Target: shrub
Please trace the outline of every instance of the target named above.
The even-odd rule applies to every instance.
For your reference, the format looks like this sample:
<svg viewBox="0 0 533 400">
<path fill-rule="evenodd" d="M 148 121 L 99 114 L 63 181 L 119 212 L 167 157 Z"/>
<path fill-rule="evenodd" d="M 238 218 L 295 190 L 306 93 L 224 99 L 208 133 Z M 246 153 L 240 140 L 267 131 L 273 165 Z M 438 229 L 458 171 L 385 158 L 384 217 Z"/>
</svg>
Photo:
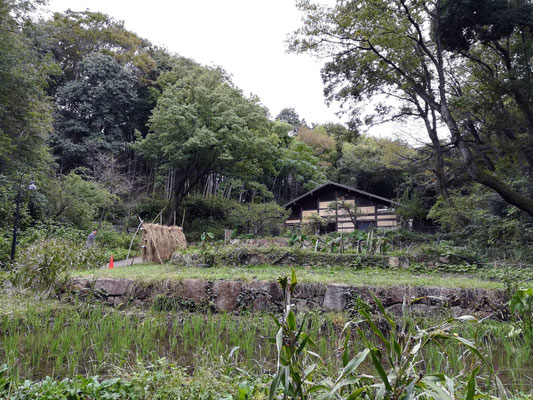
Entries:
<svg viewBox="0 0 533 400">
<path fill-rule="evenodd" d="M 184 202 L 185 212 L 185 218 L 184 231 L 189 242 L 194 241 L 198 241 L 203 232 L 212 232 L 218 238 L 223 237 L 224 229 L 230 229 L 234 227 L 236 223 L 232 220 L 233 210 L 240 203 L 218 196 L 212 196 L 205 198 L 201 196 L 188 196 Z"/>
<path fill-rule="evenodd" d="M 326 226 L 327 222 L 319 215 L 315 212 L 304 217 L 302 223 L 302 232 L 308 235 L 312 235 L 316 233 L 322 227 Z"/>
<path fill-rule="evenodd" d="M 533 333 L 533 288 L 529 288 L 527 289 L 518 289 L 512 296 L 509 305 L 510 311 L 515 314 L 521 322 L 523 328 L 525 332 Z"/>
<path fill-rule="evenodd" d="M 224 229 L 233 229 L 237 234 L 276 235 L 280 233 L 280 228 L 288 214 L 284 208 L 273 202 L 261 203 L 250 203 L 242 204 L 237 201 L 219 196 L 210 196 L 205 198 L 201 196 L 189 196 L 184 200 L 185 214 L 185 231 L 188 241 L 199 241 L 202 232 L 212 232 L 216 238 L 223 238 Z"/>
<path fill-rule="evenodd" d="M 52 211 L 60 221 L 74 225 L 82 229 L 88 229 L 101 209 L 105 209 L 111 206 L 118 198 L 106 190 L 103 186 L 96 182 L 86 179 L 72 171 L 68 175 L 61 177 L 47 188 L 54 209 Z"/>
<path fill-rule="evenodd" d="M 22 287 L 30 287 L 43 290 L 51 288 L 56 284 L 58 280 L 65 277 L 69 270 L 76 269 L 92 269 L 100 267 L 106 262 L 106 258 L 100 249 L 96 248 L 91 248 L 87 249 L 74 243 L 58 239 L 49 239 L 36 242 L 23 251 L 14 266 L 13 277 L 14 283 Z"/>
</svg>

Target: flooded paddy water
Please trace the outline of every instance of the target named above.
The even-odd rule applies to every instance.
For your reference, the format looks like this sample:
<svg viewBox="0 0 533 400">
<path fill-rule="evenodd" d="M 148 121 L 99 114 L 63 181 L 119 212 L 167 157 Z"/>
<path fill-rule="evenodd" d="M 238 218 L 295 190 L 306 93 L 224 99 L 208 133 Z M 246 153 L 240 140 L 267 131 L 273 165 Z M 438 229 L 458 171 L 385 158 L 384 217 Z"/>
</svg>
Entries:
<svg viewBox="0 0 533 400">
<path fill-rule="evenodd" d="M 189 367 L 211 364 L 221 361 L 234 363 L 240 367 L 259 373 L 272 373 L 276 363 L 276 347 L 269 339 L 275 337 L 277 326 L 269 314 L 210 314 L 175 312 L 161 312 L 119 311 L 99 305 L 83 305 L 78 307 L 52 311 L 38 312 L 30 306 L 22 316 L 5 315 L 0 318 L 0 359 L 11 368 L 8 373 L 19 378 L 40 379 L 48 375 L 59 379 L 79 375 L 113 376 L 119 370 L 133 370 L 138 361 L 149 363 L 164 357 L 170 362 Z M 533 361 L 531 357 L 532 339 L 517 335 L 509 338 L 510 325 L 493 321 L 459 323 L 456 329 L 459 334 L 475 342 L 477 347 L 491 360 L 498 374 L 509 390 L 526 392 L 533 390 Z M 314 313 L 307 315 L 306 332 L 315 340 L 316 346 L 312 350 L 320 355 L 325 366 L 333 372 L 340 367 L 339 350 L 343 343 L 342 328 L 351 319 L 345 314 Z M 434 345 L 425 349 L 422 367 L 432 372 L 443 372 L 452 377 L 474 359 L 468 350 L 456 344 L 447 344 L 442 347 Z M 350 342 L 354 354 L 364 348 L 359 336 L 352 334 Z M 419 327 L 436 321 L 416 321 Z"/>
</svg>

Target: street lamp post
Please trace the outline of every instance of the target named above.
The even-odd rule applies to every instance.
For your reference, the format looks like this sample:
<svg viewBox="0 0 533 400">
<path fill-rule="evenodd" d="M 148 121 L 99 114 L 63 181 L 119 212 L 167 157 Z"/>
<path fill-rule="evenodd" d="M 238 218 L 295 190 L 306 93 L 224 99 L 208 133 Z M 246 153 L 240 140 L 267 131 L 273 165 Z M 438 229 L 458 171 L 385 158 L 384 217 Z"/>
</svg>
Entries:
<svg viewBox="0 0 533 400">
<path fill-rule="evenodd" d="M 12 246 L 11 253 L 11 261 L 14 261 L 16 252 L 16 245 L 18 229 L 18 223 L 20 211 L 20 202 L 22 187 L 22 182 L 20 182 L 18 186 L 18 190 L 17 194 L 16 203 L 14 223 L 13 230 Z M 33 179 L 28 186 L 27 189 L 33 191 L 37 189 Z"/>
</svg>

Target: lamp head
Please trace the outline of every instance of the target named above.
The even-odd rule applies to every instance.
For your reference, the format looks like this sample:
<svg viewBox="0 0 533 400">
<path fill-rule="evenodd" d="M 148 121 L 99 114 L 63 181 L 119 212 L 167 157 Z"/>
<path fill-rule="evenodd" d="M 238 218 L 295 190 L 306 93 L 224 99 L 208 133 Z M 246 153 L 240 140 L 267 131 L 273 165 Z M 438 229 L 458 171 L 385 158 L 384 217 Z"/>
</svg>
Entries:
<svg viewBox="0 0 533 400">
<path fill-rule="evenodd" d="M 37 190 L 37 186 L 35 184 L 33 180 L 32 180 L 28 186 L 28 190 L 34 191 Z"/>
</svg>

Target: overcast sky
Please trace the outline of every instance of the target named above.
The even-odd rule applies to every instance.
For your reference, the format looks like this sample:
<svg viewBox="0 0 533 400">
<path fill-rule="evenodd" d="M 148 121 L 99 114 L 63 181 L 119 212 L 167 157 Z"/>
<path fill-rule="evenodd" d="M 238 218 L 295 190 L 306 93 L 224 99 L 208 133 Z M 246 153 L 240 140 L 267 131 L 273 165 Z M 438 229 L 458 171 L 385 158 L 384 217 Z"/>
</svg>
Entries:
<svg viewBox="0 0 533 400">
<path fill-rule="evenodd" d="M 301 17 L 292 0 L 177 0 L 173 1 L 155 0 L 49 0 L 50 11 L 64 11 L 68 8 L 79 12 L 86 9 L 103 12 L 125 22 L 125 27 L 152 42 L 180 55 L 191 58 L 205 65 L 219 65 L 232 74 L 234 83 L 247 94 L 257 94 L 274 118 L 283 107 L 293 107 L 308 122 L 320 123 L 339 120 L 334 111 L 325 105 L 320 70 L 322 63 L 306 55 L 287 54 L 285 42 L 287 35 L 299 26 Z"/>
</svg>

